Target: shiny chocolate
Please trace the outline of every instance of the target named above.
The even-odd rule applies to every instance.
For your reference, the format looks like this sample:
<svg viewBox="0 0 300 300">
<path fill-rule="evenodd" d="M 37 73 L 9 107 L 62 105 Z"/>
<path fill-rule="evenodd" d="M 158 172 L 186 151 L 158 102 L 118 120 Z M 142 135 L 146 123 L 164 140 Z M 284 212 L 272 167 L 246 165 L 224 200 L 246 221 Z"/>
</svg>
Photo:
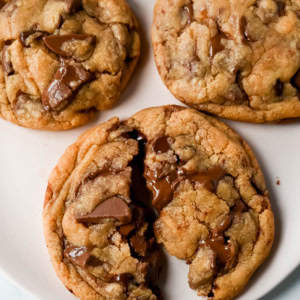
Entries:
<svg viewBox="0 0 300 300">
<path fill-rule="evenodd" d="M 98 205 L 91 213 L 81 216 L 77 216 L 77 221 L 84 223 L 91 223 L 95 224 L 103 222 L 103 218 L 111 218 L 116 219 L 123 224 L 130 223 L 132 219 L 132 216 L 130 208 L 124 200 L 116 196 L 105 200 Z"/>
</svg>

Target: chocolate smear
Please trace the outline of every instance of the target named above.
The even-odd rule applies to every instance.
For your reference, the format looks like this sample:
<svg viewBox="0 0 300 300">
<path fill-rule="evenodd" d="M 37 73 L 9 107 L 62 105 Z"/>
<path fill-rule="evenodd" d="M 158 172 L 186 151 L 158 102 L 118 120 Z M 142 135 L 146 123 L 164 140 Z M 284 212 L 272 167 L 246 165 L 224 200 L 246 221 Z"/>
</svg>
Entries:
<svg viewBox="0 0 300 300">
<path fill-rule="evenodd" d="M 88 214 L 83 216 L 79 216 L 76 218 L 78 222 L 88 223 L 92 223 L 96 224 L 101 222 L 104 218 L 112 218 L 116 219 L 122 223 L 123 224 L 130 223 L 132 218 L 132 215 L 129 207 L 126 202 L 122 199 L 118 197 L 114 197 L 110 198 L 100 203 L 92 212 Z"/>
<path fill-rule="evenodd" d="M 87 41 L 90 45 L 94 45 L 96 41 L 96 37 L 94 35 L 86 34 L 70 34 L 66 35 L 50 35 L 43 38 L 44 43 L 51 51 L 60 56 L 67 57 L 72 57 L 72 53 L 68 53 L 67 51 L 63 50 L 63 45 L 68 42 L 79 41 Z"/>
<path fill-rule="evenodd" d="M 69 62 L 62 60 L 61 65 L 54 77 L 47 90 L 46 89 L 42 96 L 42 101 L 45 106 L 49 107 L 53 110 L 60 110 L 64 108 L 72 99 L 83 84 L 89 82 L 92 78 L 92 74 L 84 69 L 81 65 L 77 64 L 70 64 Z"/>
<path fill-rule="evenodd" d="M 158 154 L 165 153 L 172 149 L 171 148 L 168 139 L 168 137 L 164 136 L 163 136 L 156 139 L 153 144 L 153 150 Z"/>
<path fill-rule="evenodd" d="M 12 66 L 10 54 L 8 48 L 10 47 L 8 46 L 4 46 L 2 50 L 1 61 L 4 71 L 8 76 L 13 74 L 14 72 L 13 66 Z"/>
<path fill-rule="evenodd" d="M 71 260 L 76 264 L 83 268 L 85 268 L 90 257 L 90 254 L 93 249 L 92 247 L 86 247 L 84 246 L 80 247 L 74 246 L 70 246 L 64 250 L 64 255 Z"/>
</svg>

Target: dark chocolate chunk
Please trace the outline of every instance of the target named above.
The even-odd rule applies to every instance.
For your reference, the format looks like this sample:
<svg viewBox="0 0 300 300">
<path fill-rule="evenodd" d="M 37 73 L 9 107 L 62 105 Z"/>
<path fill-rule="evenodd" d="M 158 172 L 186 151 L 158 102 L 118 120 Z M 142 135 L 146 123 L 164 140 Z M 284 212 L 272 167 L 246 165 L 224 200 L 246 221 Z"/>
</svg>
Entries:
<svg viewBox="0 0 300 300">
<path fill-rule="evenodd" d="M 128 237 L 132 231 L 136 228 L 135 224 L 131 223 L 129 224 L 123 225 L 119 227 L 119 231 L 122 236 L 124 237 Z"/>
<path fill-rule="evenodd" d="M 64 250 L 64 255 L 71 260 L 76 264 L 83 268 L 85 268 L 88 261 L 90 257 L 90 254 L 93 249 L 92 247 L 86 247 L 84 246 L 80 247 L 74 246 L 70 246 Z"/>
<path fill-rule="evenodd" d="M 67 11 L 70 13 L 74 13 L 79 10 L 82 6 L 82 0 L 59 0 L 57 1 L 62 1 L 67 3 Z"/>
<path fill-rule="evenodd" d="M 300 69 L 299 69 L 292 79 L 291 82 L 294 87 L 298 90 L 300 90 Z"/>
<path fill-rule="evenodd" d="M 65 57 L 70 57 L 73 55 L 63 50 L 63 44 L 67 42 L 76 41 L 82 41 L 87 40 L 91 45 L 95 45 L 96 38 L 94 35 L 86 34 L 70 34 L 66 35 L 50 35 L 43 38 L 43 40 L 46 46 L 53 52 L 58 55 Z"/>
<path fill-rule="evenodd" d="M 284 83 L 282 82 L 278 79 L 276 82 L 275 87 L 275 91 L 277 97 L 282 96 L 284 89 Z"/>
<path fill-rule="evenodd" d="M 193 22 L 194 14 L 193 8 L 193 4 L 191 3 L 189 4 L 184 6 L 183 8 L 186 13 L 187 13 L 188 17 L 187 25 L 188 24 L 189 24 Z"/>
<path fill-rule="evenodd" d="M 29 47 L 31 42 L 35 39 L 39 38 L 40 37 L 48 34 L 47 32 L 34 29 L 30 29 L 32 30 L 25 31 L 20 33 L 19 37 L 21 42 L 24 47 Z"/>
<path fill-rule="evenodd" d="M 147 248 L 148 247 L 147 243 L 145 239 L 145 237 L 139 235 L 135 235 L 130 238 L 130 244 L 133 249 L 137 255 L 138 254 L 140 256 L 146 256 Z"/>
<path fill-rule="evenodd" d="M 295 11 L 295 12 L 299 19 L 300 17 L 300 10 L 299 10 Z"/>
<path fill-rule="evenodd" d="M 7 75 L 12 75 L 14 72 L 13 66 L 12 66 L 10 54 L 8 48 L 10 47 L 8 46 L 4 46 L 2 50 L 1 61 L 4 71 Z"/>
<path fill-rule="evenodd" d="M 130 281 L 135 278 L 134 277 L 132 274 L 128 273 L 124 273 L 122 274 L 116 275 L 113 277 L 113 281 L 120 283 L 127 289 Z"/>
<path fill-rule="evenodd" d="M 0 0 L 0 11 L 2 8 L 3 7 L 6 5 L 6 2 Z"/>
<path fill-rule="evenodd" d="M 168 138 L 167 136 L 163 136 L 156 139 L 153 144 L 153 149 L 157 154 L 169 152 L 168 151 L 172 149 L 171 148 L 169 142 L 168 143 Z"/>
<path fill-rule="evenodd" d="M 85 70 L 81 65 L 75 64 L 71 64 L 63 60 L 60 67 L 54 76 L 54 77 L 47 90 L 43 93 L 42 97 L 42 101 L 45 106 L 49 107 L 53 110 L 59 110 L 64 108 L 68 103 L 75 96 L 75 92 L 77 92 L 84 83 L 86 83 L 92 79 L 92 74 Z"/>
<path fill-rule="evenodd" d="M 285 3 L 277 1 L 276 3 L 277 5 L 278 11 L 278 15 L 280 16 L 284 16 L 285 14 Z"/>
<path fill-rule="evenodd" d="M 221 43 L 222 39 L 228 39 L 228 36 L 224 33 L 219 31 L 219 33 L 211 39 L 211 44 L 209 52 L 211 58 L 212 58 L 219 52 L 224 50 L 225 48 L 223 44 Z"/>
<path fill-rule="evenodd" d="M 126 202 L 122 199 L 118 197 L 114 197 L 110 198 L 102 202 L 90 213 L 86 215 L 76 217 L 78 222 L 89 223 L 96 223 L 94 224 L 100 223 L 103 219 L 104 218 L 112 218 L 116 219 L 122 223 L 124 224 L 129 223 L 130 223 L 132 219 L 132 215 L 129 207 Z"/>
</svg>

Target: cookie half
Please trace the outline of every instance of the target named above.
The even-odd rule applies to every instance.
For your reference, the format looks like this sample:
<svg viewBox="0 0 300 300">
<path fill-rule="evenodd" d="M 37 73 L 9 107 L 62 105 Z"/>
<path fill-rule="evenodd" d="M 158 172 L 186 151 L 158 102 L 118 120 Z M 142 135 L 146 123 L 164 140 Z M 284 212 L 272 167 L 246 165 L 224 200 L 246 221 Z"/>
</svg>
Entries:
<svg viewBox="0 0 300 300">
<path fill-rule="evenodd" d="M 245 1 L 235 0 L 231 1 L 187 0 L 157 0 L 155 6 L 152 36 L 155 58 L 158 70 L 163 81 L 176 98 L 196 109 L 206 111 L 227 118 L 235 120 L 260 123 L 300 117 L 300 4 L 298 0 L 249 0 Z"/>
<path fill-rule="evenodd" d="M 127 83 L 137 63 L 140 52 L 140 41 L 136 19 L 125 0 L 12 0 L 0 9 L 0 117 L 22 126 L 36 129 L 63 130 L 75 127 L 87 123 L 97 110 L 103 110 L 109 108 L 116 102 Z"/>
<path fill-rule="evenodd" d="M 272 245 L 274 233 L 274 221 L 262 172 L 249 146 L 234 132 L 222 122 L 191 109 L 175 106 L 167 106 L 143 110 L 126 121 L 122 122 L 115 118 L 90 130 L 81 136 L 75 144 L 68 148 L 49 178 L 43 215 L 45 238 L 54 268 L 66 287 L 82 299 L 160 299 L 156 283 L 160 268 L 160 254 L 155 242 L 163 244 L 169 254 L 186 261 L 190 264 L 188 279 L 189 285 L 201 295 L 216 299 L 230 299 L 239 294 L 251 276 L 268 255 Z M 126 277 L 125 284 L 120 278 Z"/>
</svg>

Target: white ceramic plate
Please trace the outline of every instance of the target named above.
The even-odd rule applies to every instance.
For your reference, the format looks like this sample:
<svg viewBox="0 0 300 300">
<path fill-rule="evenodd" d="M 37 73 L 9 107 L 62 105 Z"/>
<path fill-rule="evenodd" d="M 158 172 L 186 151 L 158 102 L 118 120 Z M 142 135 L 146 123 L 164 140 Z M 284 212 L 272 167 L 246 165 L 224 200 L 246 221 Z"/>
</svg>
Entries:
<svg viewBox="0 0 300 300">
<path fill-rule="evenodd" d="M 56 276 L 51 264 L 44 241 L 42 229 L 42 214 L 43 200 L 49 174 L 66 148 L 85 130 L 116 115 L 122 118 L 127 118 L 139 110 L 147 107 L 173 103 L 180 104 L 166 89 L 158 76 L 151 53 L 150 32 L 154 0 L 131 0 L 130 2 L 140 21 L 143 32 L 143 54 L 138 70 L 121 100 L 114 109 L 100 114 L 98 119 L 84 127 L 66 132 L 49 132 L 35 131 L 18 127 L 0 119 L 0 225 L 0 269 L 21 287 L 41 299 L 49 300 L 75 299 L 64 287 Z M 264 265 L 258 270 L 245 291 L 239 298 L 245 300 L 258 299 L 275 286 L 300 263 L 300 241 L 299 237 L 300 219 L 300 124 L 276 125 L 257 125 L 232 122 L 227 122 L 247 140 L 254 150 L 263 169 L 271 195 L 272 204 L 276 219 L 276 238 L 272 253 Z M 193 291 L 189 289 L 187 281 L 188 265 L 170 257 L 162 277 L 165 300 L 199 299 Z M 275 184 L 278 178 L 281 185 Z"/>
</svg>

